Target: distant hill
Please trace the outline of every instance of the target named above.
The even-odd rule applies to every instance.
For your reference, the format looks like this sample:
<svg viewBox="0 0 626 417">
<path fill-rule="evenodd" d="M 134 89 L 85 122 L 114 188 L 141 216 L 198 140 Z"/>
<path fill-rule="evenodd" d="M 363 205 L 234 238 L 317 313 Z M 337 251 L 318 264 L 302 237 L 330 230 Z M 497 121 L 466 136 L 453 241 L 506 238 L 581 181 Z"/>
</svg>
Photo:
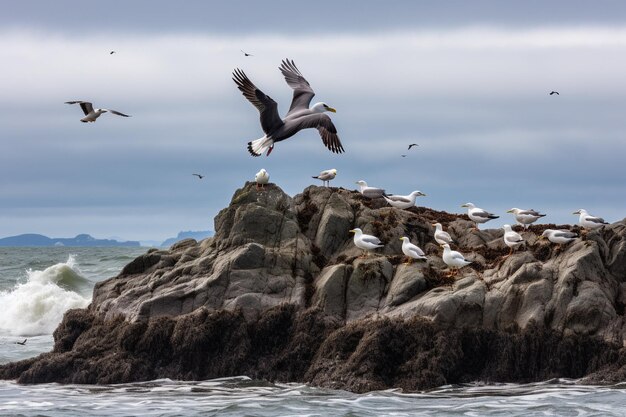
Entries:
<svg viewBox="0 0 626 417">
<path fill-rule="evenodd" d="M 108 246 L 137 247 L 141 245 L 138 241 L 128 241 L 122 242 L 110 239 L 97 239 L 87 234 L 80 234 L 72 238 L 52 238 L 38 234 L 23 234 L 4 238 L 0 238 L 0 247 L 44 246 L 58 246 L 81 247 L 97 247 Z"/>
<path fill-rule="evenodd" d="M 168 247 L 177 242 L 184 239 L 192 238 L 198 241 L 214 235 L 214 231 L 180 231 L 176 237 L 167 239 L 161 243 L 160 247 Z"/>
</svg>

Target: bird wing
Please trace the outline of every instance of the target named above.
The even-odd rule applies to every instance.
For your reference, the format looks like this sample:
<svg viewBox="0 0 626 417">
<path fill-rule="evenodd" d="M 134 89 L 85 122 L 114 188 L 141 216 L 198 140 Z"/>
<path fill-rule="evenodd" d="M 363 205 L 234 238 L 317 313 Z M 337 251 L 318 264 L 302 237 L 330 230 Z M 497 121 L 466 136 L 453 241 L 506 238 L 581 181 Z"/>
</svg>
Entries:
<svg viewBox="0 0 626 417">
<path fill-rule="evenodd" d="M 309 128 L 316 128 L 319 132 L 325 146 L 334 153 L 341 153 L 345 151 L 337 135 L 337 131 L 329 116 L 322 113 L 314 113 L 291 120 L 297 130 Z"/>
<path fill-rule="evenodd" d="M 394 195 L 390 195 L 386 197 L 389 199 L 395 202 L 399 202 L 410 203 L 411 201 L 410 199 L 405 196 Z"/>
<path fill-rule="evenodd" d="M 363 234 L 360 239 L 364 242 L 373 244 L 377 245 L 381 243 L 381 242 L 377 237 L 370 235 Z"/>
<path fill-rule="evenodd" d="M 510 232 L 512 233 L 506 233 L 504 237 L 504 238 L 507 242 L 514 243 L 515 243 L 523 241 L 523 238 L 519 234 L 515 232 Z"/>
<path fill-rule="evenodd" d="M 520 210 L 518 213 L 518 215 L 524 215 L 529 216 L 542 217 L 546 215 L 540 213 L 537 211 L 533 209 L 528 209 L 530 210 Z"/>
<path fill-rule="evenodd" d="M 441 240 L 447 241 L 449 242 L 453 242 L 452 238 L 451 237 L 448 232 L 442 231 L 438 233 L 437 232 L 437 237 Z"/>
<path fill-rule="evenodd" d="M 409 150 L 414 146 L 418 146 L 418 145 L 414 143 L 415 144 L 411 144 L 408 146 L 408 150 Z"/>
<path fill-rule="evenodd" d="M 306 79 L 305 79 L 296 66 L 293 60 L 285 59 L 279 68 L 287 83 L 294 91 L 291 105 L 289 110 L 287 116 L 293 112 L 299 110 L 308 109 L 311 101 L 315 94 L 315 93 Z"/>
<path fill-rule="evenodd" d="M 569 231 L 563 230 L 559 230 L 554 232 L 553 233 L 554 238 L 555 237 L 574 238 L 578 236 L 577 234 Z"/>
<path fill-rule="evenodd" d="M 408 248 L 409 251 L 413 253 L 418 257 L 425 256 L 425 254 L 418 246 L 411 244 Z"/>
<path fill-rule="evenodd" d="M 456 251 L 451 251 L 450 254 L 453 259 L 459 260 L 466 261 L 464 257 L 460 252 Z"/>
<path fill-rule="evenodd" d="M 125 117 L 132 117 L 128 115 L 127 115 L 115 110 L 108 109 L 104 109 L 113 114 Z"/>
<path fill-rule="evenodd" d="M 476 208 L 471 211 L 471 214 L 478 217 L 482 217 L 486 218 L 490 217 L 490 213 L 482 209 Z"/>
<path fill-rule="evenodd" d="M 584 219 L 587 221 L 600 224 L 608 224 L 604 219 L 600 217 L 588 216 Z"/>
<path fill-rule="evenodd" d="M 67 104 L 79 104 L 85 115 L 87 115 L 92 112 L 93 112 L 93 106 L 91 102 L 81 101 L 82 100 L 78 100 L 76 101 L 69 101 L 64 103 Z"/>
<path fill-rule="evenodd" d="M 256 107 L 260 114 L 260 120 L 262 128 L 265 134 L 269 134 L 281 126 L 283 122 L 278 114 L 277 103 L 270 97 L 266 95 L 254 85 L 243 71 L 237 68 L 233 72 L 233 80 L 237 85 L 238 89 L 243 93 L 244 97 Z"/>
</svg>

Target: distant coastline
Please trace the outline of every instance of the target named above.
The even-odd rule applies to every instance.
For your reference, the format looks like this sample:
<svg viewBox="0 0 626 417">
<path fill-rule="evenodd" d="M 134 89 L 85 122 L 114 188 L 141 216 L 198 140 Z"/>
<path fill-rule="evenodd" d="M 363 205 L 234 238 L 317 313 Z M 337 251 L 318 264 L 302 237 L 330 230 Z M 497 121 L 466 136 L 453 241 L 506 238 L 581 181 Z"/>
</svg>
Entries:
<svg viewBox="0 0 626 417">
<path fill-rule="evenodd" d="M 0 247 L 90 247 L 137 247 L 141 246 L 139 241 L 119 241 L 111 239 L 97 239 L 88 234 L 80 234 L 72 238 L 52 238 L 39 234 L 22 234 L 20 235 L 0 238 Z"/>
</svg>

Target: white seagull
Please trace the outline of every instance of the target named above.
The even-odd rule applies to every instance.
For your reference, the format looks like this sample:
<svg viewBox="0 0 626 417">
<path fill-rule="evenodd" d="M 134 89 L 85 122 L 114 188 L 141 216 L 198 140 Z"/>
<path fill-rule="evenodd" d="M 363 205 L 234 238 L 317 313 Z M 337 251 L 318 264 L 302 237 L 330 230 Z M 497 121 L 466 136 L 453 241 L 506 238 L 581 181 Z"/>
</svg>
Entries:
<svg viewBox="0 0 626 417">
<path fill-rule="evenodd" d="M 323 185 L 326 186 L 330 186 L 329 182 L 336 177 L 337 171 L 336 169 L 329 169 L 331 170 L 326 170 L 319 172 L 321 173 L 317 176 L 313 176 L 312 178 L 318 179 L 323 181 Z"/>
<path fill-rule="evenodd" d="M 556 229 L 558 230 L 552 229 L 547 229 L 542 233 L 541 238 L 547 238 L 550 242 L 558 244 L 560 246 L 568 243 L 576 239 L 578 236 L 577 234 L 568 230 Z"/>
<path fill-rule="evenodd" d="M 354 243 L 356 246 L 364 251 L 364 256 L 367 256 L 367 252 L 375 249 L 384 246 L 378 238 L 374 236 L 370 235 L 364 234 L 360 228 L 356 228 L 349 231 L 354 234 Z"/>
<path fill-rule="evenodd" d="M 109 112 L 113 114 L 125 117 L 132 117 L 130 116 L 114 110 L 108 109 L 99 109 L 101 108 L 94 109 L 91 102 L 83 101 L 77 100 L 79 101 L 69 101 L 64 104 L 79 104 L 85 115 L 85 117 L 79 120 L 85 123 L 90 122 L 95 122 L 98 117 L 105 112 Z"/>
<path fill-rule="evenodd" d="M 504 233 L 503 238 L 505 243 L 510 249 L 508 256 L 512 255 L 514 249 L 520 246 L 525 241 L 520 234 L 512 230 L 510 225 L 506 224 L 503 225 Z"/>
<path fill-rule="evenodd" d="M 451 268 L 451 272 L 449 276 L 453 275 L 461 268 L 471 263 L 471 261 L 467 261 L 464 257 L 460 252 L 451 250 L 449 244 L 445 244 L 441 245 L 444 249 L 442 257 L 443 261 Z"/>
<path fill-rule="evenodd" d="M 400 240 L 403 241 L 402 247 L 402 251 L 408 258 L 407 264 L 410 264 L 412 261 L 412 259 L 417 259 L 426 260 L 427 258 L 424 253 L 422 249 L 415 245 L 411 243 L 408 237 L 401 237 Z"/>
<path fill-rule="evenodd" d="M 592 230 L 597 229 L 609 223 L 604 220 L 603 218 L 590 215 L 585 209 L 580 209 L 572 214 L 579 214 L 579 225 L 586 229 Z"/>
<path fill-rule="evenodd" d="M 405 196 L 401 195 L 391 195 L 387 196 L 383 195 L 383 198 L 392 206 L 401 209 L 405 209 L 415 206 L 416 196 L 427 196 L 420 191 L 414 191 Z"/>
<path fill-rule="evenodd" d="M 261 169 L 255 176 L 255 181 L 257 185 L 257 190 L 262 189 L 264 189 L 264 185 L 268 183 L 270 178 L 269 175 L 265 169 Z"/>
<path fill-rule="evenodd" d="M 512 213 L 519 224 L 523 225 L 525 231 L 528 227 L 528 226 L 536 221 L 540 218 L 547 216 L 538 212 L 533 209 L 526 210 L 517 208 L 512 208 L 507 211 L 507 213 Z"/>
<path fill-rule="evenodd" d="M 443 231 L 442 226 L 440 223 L 433 223 L 432 226 L 434 226 L 436 229 L 434 233 L 434 238 L 436 242 L 440 245 L 446 244 L 450 244 L 454 243 L 454 242 L 448 232 Z"/>
<path fill-rule="evenodd" d="M 500 217 L 496 215 L 491 213 L 490 213 L 485 210 L 481 208 L 476 207 L 473 203 L 467 203 L 460 206 L 463 207 L 468 208 L 468 215 L 470 219 L 476 223 L 475 229 L 478 230 L 478 224 L 486 222 Z"/>
<path fill-rule="evenodd" d="M 359 192 L 364 196 L 370 198 L 377 198 L 385 196 L 385 190 L 380 188 L 372 187 L 368 186 L 364 180 L 360 180 L 355 183 L 359 186 Z"/>
</svg>

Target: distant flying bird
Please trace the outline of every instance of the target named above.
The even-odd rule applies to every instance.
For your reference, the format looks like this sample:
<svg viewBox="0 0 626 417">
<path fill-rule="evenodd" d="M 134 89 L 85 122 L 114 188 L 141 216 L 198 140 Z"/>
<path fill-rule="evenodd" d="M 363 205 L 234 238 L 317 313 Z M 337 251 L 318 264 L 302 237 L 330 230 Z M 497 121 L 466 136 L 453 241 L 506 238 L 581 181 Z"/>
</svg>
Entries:
<svg viewBox="0 0 626 417">
<path fill-rule="evenodd" d="M 244 56 L 248 57 L 250 56 L 254 56 L 254 55 L 247 53 L 240 49 L 240 50 L 244 55 Z"/>
<path fill-rule="evenodd" d="M 336 177 L 337 171 L 336 169 L 331 169 L 329 170 L 325 170 L 321 172 L 318 176 L 313 176 L 312 178 L 318 179 L 323 181 L 323 185 L 326 186 L 330 186 L 329 182 Z"/>
<path fill-rule="evenodd" d="M 493 219 L 499 218 L 499 216 L 490 213 L 483 209 L 477 207 L 471 203 L 467 203 L 461 206 L 462 207 L 468 208 L 468 216 L 471 220 L 475 222 L 476 226 L 475 227 L 478 231 L 478 224 L 487 222 Z"/>
<path fill-rule="evenodd" d="M 402 154 L 401 157 L 406 157 L 407 155 L 406 154 Z"/>
<path fill-rule="evenodd" d="M 555 95 L 553 94 L 560 95 L 559 92 L 555 91 L 552 91 L 548 94 L 551 95 Z"/>
<path fill-rule="evenodd" d="M 116 52 L 114 51 L 110 51 L 110 55 L 114 54 Z"/>
<path fill-rule="evenodd" d="M 413 143 L 408 146 L 408 150 L 409 150 L 413 147 L 415 146 L 419 146 L 418 144 L 414 143 Z"/>
<path fill-rule="evenodd" d="M 21 345 L 25 345 L 27 341 L 27 339 L 23 339 L 25 340 L 21 342 L 17 341 L 19 342 L 15 342 L 15 344 Z"/>
<path fill-rule="evenodd" d="M 291 106 L 284 119 L 280 118 L 276 102 L 270 97 L 266 95 L 254 85 L 242 70 L 236 68 L 233 73 L 233 80 L 246 99 L 247 99 L 259 110 L 261 126 L 265 134 L 262 138 L 247 143 L 250 155 L 259 156 L 267 150 L 267 157 L 272 152 L 275 143 L 289 138 L 304 129 L 314 128 L 318 130 L 324 144 L 329 150 L 335 153 L 343 153 L 344 149 L 337 135 L 337 131 L 329 116 L 323 112 L 336 112 L 335 109 L 322 102 L 316 103 L 309 109 L 310 103 L 315 94 L 309 83 L 302 75 L 293 61 L 283 60 L 279 68 L 288 84 L 294 91 Z"/>
<path fill-rule="evenodd" d="M 191 175 L 196 176 L 200 179 L 203 179 L 204 177 L 204 175 L 194 173 L 194 174 Z"/>
<path fill-rule="evenodd" d="M 105 112 L 109 112 L 113 114 L 125 117 L 130 117 L 130 116 L 114 110 L 108 109 L 94 109 L 91 102 L 83 101 L 77 100 L 79 101 L 69 101 L 64 104 L 79 104 L 84 113 L 86 117 L 79 120 L 82 122 L 95 122 L 98 117 Z"/>
<path fill-rule="evenodd" d="M 257 185 L 257 190 L 262 189 L 260 190 L 264 190 L 264 185 L 268 183 L 270 178 L 269 175 L 265 169 L 261 169 L 255 176 L 255 181 Z"/>
</svg>

